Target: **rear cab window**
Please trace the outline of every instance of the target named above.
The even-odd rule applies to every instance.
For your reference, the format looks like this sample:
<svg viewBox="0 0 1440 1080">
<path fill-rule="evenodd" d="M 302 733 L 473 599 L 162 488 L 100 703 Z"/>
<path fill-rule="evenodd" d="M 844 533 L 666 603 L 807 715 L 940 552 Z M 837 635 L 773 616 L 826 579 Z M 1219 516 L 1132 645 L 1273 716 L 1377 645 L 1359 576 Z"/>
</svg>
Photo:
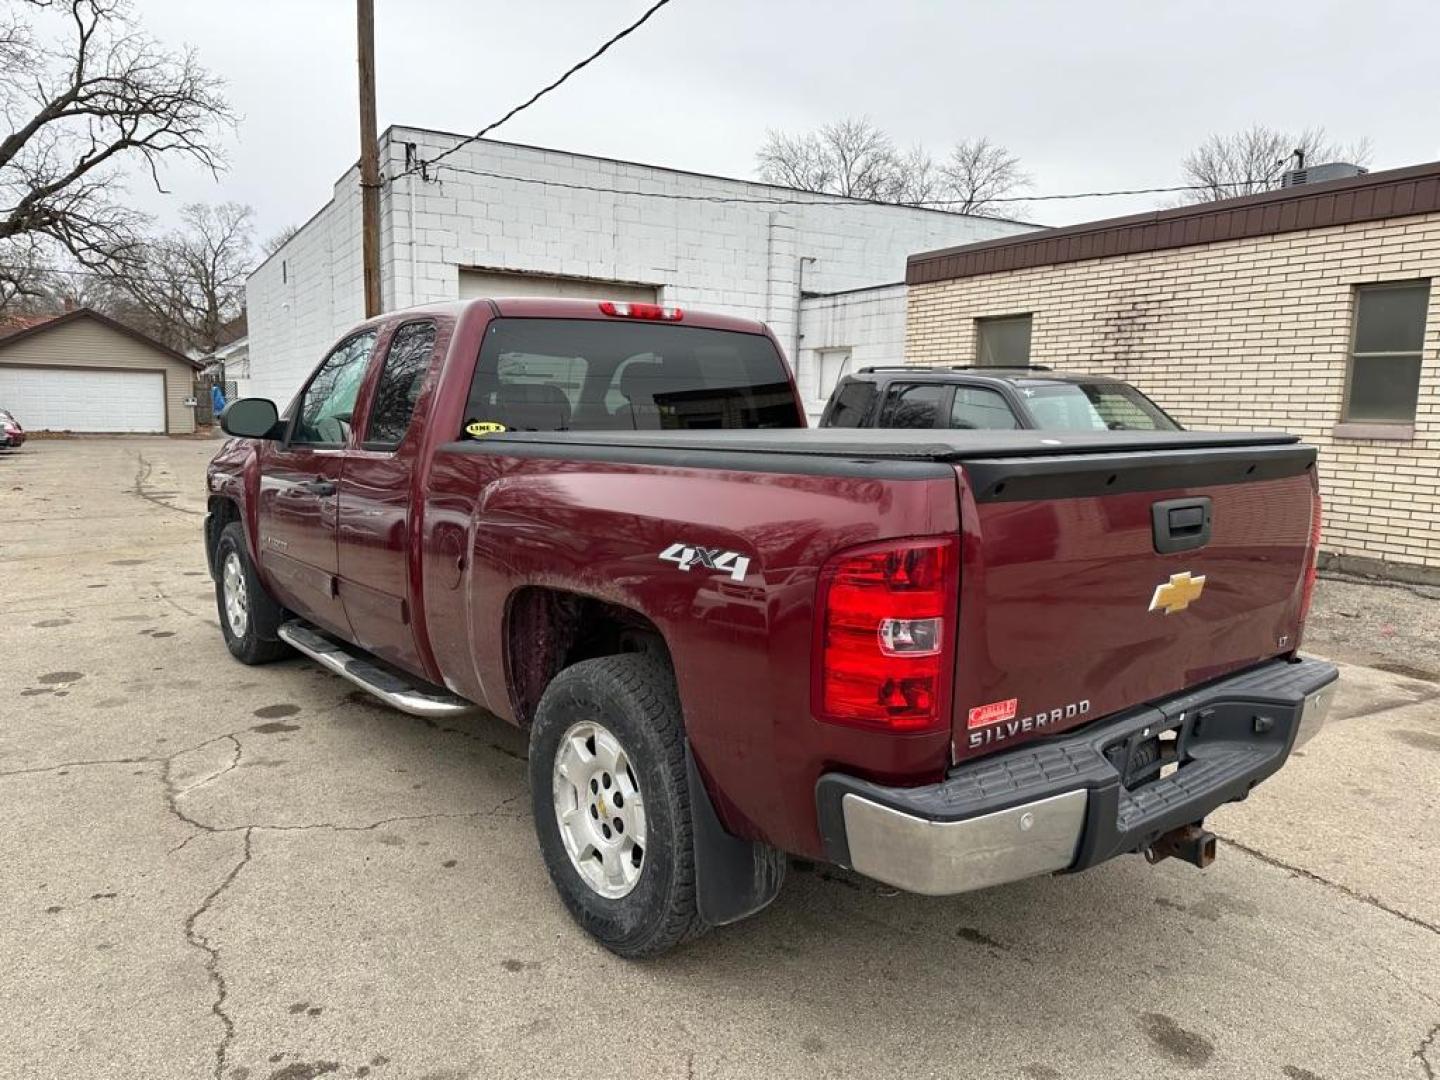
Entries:
<svg viewBox="0 0 1440 1080">
<path fill-rule="evenodd" d="M 789 428 L 805 426 L 783 360 L 770 340 L 763 335 L 695 327 L 597 320 L 502 317 L 489 323 L 467 401 L 461 435 L 474 431 L 654 430 L 724 428 Z"/>
<path fill-rule="evenodd" d="M 1042 384 L 1022 387 L 1020 391 L 1037 427 L 1044 430 L 1095 430 L 1168 431 L 1179 430 L 1180 426 L 1139 391 L 1125 383 L 1097 382 L 1093 383 Z"/>
</svg>

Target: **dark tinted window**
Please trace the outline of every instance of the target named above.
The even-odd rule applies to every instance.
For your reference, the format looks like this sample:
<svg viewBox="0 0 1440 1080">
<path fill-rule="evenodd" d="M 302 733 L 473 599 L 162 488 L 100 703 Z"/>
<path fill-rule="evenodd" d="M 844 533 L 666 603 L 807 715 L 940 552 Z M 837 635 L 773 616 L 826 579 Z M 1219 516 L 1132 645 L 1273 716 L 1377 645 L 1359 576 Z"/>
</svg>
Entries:
<svg viewBox="0 0 1440 1080">
<path fill-rule="evenodd" d="M 895 386 L 890 389 L 880 426 L 890 428 L 933 428 L 937 426 L 947 388 L 942 384 L 912 384 L 901 386 Z"/>
<path fill-rule="evenodd" d="M 841 384 L 836 394 L 825 420 L 826 426 L 843 427 L 859 427 L 864 425 L 876 395 L 876 389 L 873 383 L 856 380 Z"/>
<path fill-rule="evenodd" d="M 1139 391 L 1125 383 L 1083 383 L 1043 385 L 1024 387 L 1020 391 L 1026 399 L 1026 404 L 1039 428 L 1049 430 L 1178 430 L 1179 426 Z"/>
<path fill-rule="evenodd" d="M 1017 419 L 1000 392 L 979 387 L 957 386 L 951 409 L 950 427 L 960 429 L 1006 430 L 1018 427 Z"/>
<path fill-rule="evenodd" d="M 1027 366 L 1030 360 L 1031 316 L 1027 314 L 1018 316 L 976 319 L 976 361 L 981 366 Z"/>
<path fill-rule="evenodd" d="M 435 343 L 436 329 L 434 323 L 407 323 L 397 329 L 391 340 L 377 388 L 366 438 L 367 444 L 398 445 L 407 431 L 424 378 L 429 369 Z"/>
<path fill-rule="evenodd" d="M 339 445 L 348 441 L 356 398 L 376 339 L 375 331 L 367 331 L 347 339 L 337 346 L 325 360 L 306 389 L 299 403 L 298 419 L 291 437 L 291 443 L 304 444 Z"/>
<path fill-rule="evenodd" d="M 624 321 L 500 318 L 488 326 L 466 408 L 465 423 L 499 423 L 512 430 L 646 430 L 720 428 L 784 428 L 804 426 L 784 363 L 769 339 L 759 335 L 672 325 Z"/>
</svg>

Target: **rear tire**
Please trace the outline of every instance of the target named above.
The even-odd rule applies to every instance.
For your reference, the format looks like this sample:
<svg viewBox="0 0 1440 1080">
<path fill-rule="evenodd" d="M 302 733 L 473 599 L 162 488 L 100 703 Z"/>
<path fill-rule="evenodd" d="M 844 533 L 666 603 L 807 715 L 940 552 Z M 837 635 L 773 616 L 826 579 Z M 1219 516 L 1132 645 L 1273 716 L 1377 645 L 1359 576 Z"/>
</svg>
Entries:
<svg viewBox="0 0 1440 1080">
<path fill-rule="evenodd" d="M 551 681 L 538 705 L 530 736 L 529 767 L 533 817 L 540 849 L 552 881 L 574 920 L 609 950 L 627 959 L 658 955 L 709 929 L 697 908 L 694 855 L 682 715 L 672 673 L 665 664 L 647 655 L 627 654 L 582 661 L 564 670 Z"/>
<path fill-rule="evenodd" d="M 228 649 L 235 658 L 248 665 L 268 663 L 286 656 L 290 650 L 276 635 L 286 613 L 269 595 L 261 584 L 248 554 L 243 527 L 239 522 L 231 522 L 224 527 L 217 542 L 214 563 L 216 570 L 215 586 L 220 626 Z"/>
</svg>

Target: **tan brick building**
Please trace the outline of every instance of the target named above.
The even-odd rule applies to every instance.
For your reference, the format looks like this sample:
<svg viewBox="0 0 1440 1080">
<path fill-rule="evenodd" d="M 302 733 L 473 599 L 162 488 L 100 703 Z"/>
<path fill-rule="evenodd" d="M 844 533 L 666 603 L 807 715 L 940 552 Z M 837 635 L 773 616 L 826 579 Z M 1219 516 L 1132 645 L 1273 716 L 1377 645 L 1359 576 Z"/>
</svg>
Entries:
<svg viewBox="0 0 1440 1080">
<path fill-rule="evenodd" d="M 1284 428 L 1321 447 L 1322 488 L 1326 504 L 1323 546 L 1328 562 L 1410 580 L 1440 581 L 1440 290 L 1430 285 L 1440 274 L 1440 163 L 912 255 L 908 262 L 907 361 L 916 364 L 992 362 L 1045 364 L 1059 370 L 1117 375 L 1136 384 L 1188 428 Z"/>
</svg>

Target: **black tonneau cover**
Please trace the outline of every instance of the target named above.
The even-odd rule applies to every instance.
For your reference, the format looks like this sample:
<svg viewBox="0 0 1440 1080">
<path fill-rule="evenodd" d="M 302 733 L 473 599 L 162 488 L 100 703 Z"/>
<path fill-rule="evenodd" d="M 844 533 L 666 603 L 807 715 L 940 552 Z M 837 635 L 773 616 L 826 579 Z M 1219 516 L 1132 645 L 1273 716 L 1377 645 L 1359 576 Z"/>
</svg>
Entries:
<svg viewBox="0 0 1440 1080">
<path fill-rule="evenodd" d="M 977 501 L 1070 498 L 1210 484 L 1231 484 L 1291 475 L 1314 467 L 1316 449 L 1283 432 L 1122 432 L 962 431 L 831 428 L 644 432 L 508 432 L 445 445 L 442 449 L 464 455 L 626 464 L 780 474 L 822 475 L 894 480 L 930 480 L 951 476 L 960 467 Z"/>
<path fill-rule="evenodd" d="M 1130 431 L 1060 432 L 1028 430 L 999 431 L 811 428 L 742 430 L 511 432 L 489 436 L 480 441 L 499 454 L 516 445 L 553 447 L 562 456 L 567 448 L 628 449 L 659 451 L 742 453 L 772 453 L 833 458 L 942 462 L 957 462 L 989 458 L 1048 457 L 1081 454 L 1175 451 L 1295 444 L 1299 437 L 1284 432 Z"/>
</svg>

